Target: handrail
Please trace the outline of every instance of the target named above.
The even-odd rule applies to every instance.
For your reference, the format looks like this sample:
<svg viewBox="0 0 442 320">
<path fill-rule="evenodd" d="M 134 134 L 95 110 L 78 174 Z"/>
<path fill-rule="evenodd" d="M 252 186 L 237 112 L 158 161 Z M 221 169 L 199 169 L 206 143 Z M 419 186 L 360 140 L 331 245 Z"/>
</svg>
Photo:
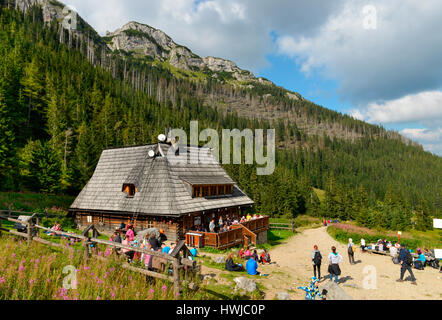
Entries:
<svg viewBox="0 0 442 320">
<path fill-rule="evenodd" d="M 160 258 L 161 258 L 165 259 L 169 261 L 172 261 L 176 258 L 168 254 L 156 251 L 144 249 L 145 248 L 139 248 L 131 246 L 129 246 L 114 242 L 95 238 L 90 238 L 90 241 L 93 242 L 113 246 L 117 248 L 125 249 L 142 253 Z M 180 260 L 182 264 L 192 267 L 195 267 L 196 261 L 184 258 Z"/>
<path fill-rule="evenodd" d="M 63 231 L 52 230 L 52 229 L 35 224 L 34 227 L 44 230 L 49 231 L 52 233 L 54 233 L 62 235 L 67 235 L 68 237 L 77 238 L 82 240 L 86 240 L 87 238 L 87 237 L 77 234 L 67 232 Z"/>
<path fill-rule="evenodd" d="M 19 223 L 23 225 L 28 226 L 29 224 L 29 222 L 25 221 L 23 221 L 16 219 L 5 216 L 4 216 L 0 214 L 0 219 L 4 219 L 9 221 Z"/>
</svg>

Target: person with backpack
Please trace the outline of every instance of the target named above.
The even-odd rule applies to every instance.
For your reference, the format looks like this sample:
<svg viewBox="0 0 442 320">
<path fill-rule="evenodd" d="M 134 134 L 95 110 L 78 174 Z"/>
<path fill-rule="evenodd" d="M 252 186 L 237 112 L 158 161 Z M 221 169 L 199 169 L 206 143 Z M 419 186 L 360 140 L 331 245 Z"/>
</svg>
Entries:
<svg viewBox="0 0 442 320">
<path fill-rule="evenodd" d="M 328 255 L 328 259 L 329 263 L 328 271 L 330 275 L 330 281 L 334 280 L 333 279 L 333 275 L 335 278 L 335 283 L 338 283 L 338 277 L 341 273 L 340 266 L 339 268 L 339 263 L 342 263 L 343 259 L 341 255 L 340 254 L 336 252 L 336 247 L 332 246 L 331 250 L 333 251 Z"/>
<path fill-rule="evenodd" d="M 319 282 L 321 278 L 321 273 L 320 269 L 322 260 L 322 256 L 319 250 L 317 245 L 314 245 L 314 249 L 311 254 L 311 256 L 314 272 L 314 277 L 316 277 L 318 273 L 318 276 Z"/>
<path fill-rule="evenodd" d="M 269 263 L 269 264 L 271 263 L 271 259 L 269 254 L 265 248 L 264 251 L 261 255 L 259 261 L 262 264 Z"/>
<path fill-rule="evenodd" d="M 407 269 L 410 274 L 412 282 L 410 282 L 414 285 L 417 285 L 412 269 L 413 260 L 411 254 L 404 244 L 403 245 L 402 243 L 401 248 L 399 255 L 399 259 L 401 267 L 400 275 L 400 279 L 397 280 L 397 282 L 401 282 L 405 281 L 403 280 L 405 273 Z"/>
<path fill-rule="evenodd" d="M 349 262 L 351 265 L 355 264 L 354 255 L 354 250 L 355 248 L 352 239 L 353 238 L 349 238 L 348 247 L 348 252 Z"/>
</svg>

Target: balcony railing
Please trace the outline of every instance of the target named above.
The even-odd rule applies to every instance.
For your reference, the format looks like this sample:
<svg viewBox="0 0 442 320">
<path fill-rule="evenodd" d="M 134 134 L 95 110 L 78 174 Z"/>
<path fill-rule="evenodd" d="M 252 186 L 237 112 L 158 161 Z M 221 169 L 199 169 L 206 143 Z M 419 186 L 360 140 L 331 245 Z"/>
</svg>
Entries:
<svg viewBox="0 0 442 320">
<path fill-rule="evenodd" d="M 265 216 L 265 217 L 254 219 L 247 221 L 242 224 L 232 225 L 232 229 L 228 231 L 215 233 L 207 232 L 200 232 L 192 231 L 192 233 L 196 233 L 204 235 L 204 240 L 203 242 L 205 246 L 213 247 L 219 249 L 226 249 L 238 245 L 243 245 L 245 241 L 245 237 L 249 237 L 252 243 L 256 243 L 256 234 L 265 231 L 269 229 L 269 217 Z"/>
</svg>

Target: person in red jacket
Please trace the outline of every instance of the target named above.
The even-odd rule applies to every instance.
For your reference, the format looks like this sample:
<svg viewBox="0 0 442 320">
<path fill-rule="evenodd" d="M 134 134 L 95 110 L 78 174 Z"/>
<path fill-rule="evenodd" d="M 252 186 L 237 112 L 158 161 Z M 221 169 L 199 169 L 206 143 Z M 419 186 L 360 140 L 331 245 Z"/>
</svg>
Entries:
<svg viewBox="0 0 442 320">
<path fill-rule="evenodd" d="M 262 264 L 269 263 L 269 264 L 271 263 L 271 259 L 269 254 L 266 250 L 265 248 L 264 251 L 261 255 L 259 259 L 259 262 Z"/>
</svg>

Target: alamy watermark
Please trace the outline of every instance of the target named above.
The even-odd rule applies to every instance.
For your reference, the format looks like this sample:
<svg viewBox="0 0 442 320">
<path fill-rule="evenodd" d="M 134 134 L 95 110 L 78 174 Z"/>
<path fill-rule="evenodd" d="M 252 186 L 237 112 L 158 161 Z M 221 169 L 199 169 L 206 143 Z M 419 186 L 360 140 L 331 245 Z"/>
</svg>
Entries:
<svg viewBox="0 0 442 320">
<path fill-rule="evenodd" d="M 63 9 L 62 13 L 63 15 L 62 25 L 64 29 L 71 30 L 77 30 L 77 22 L 78 14 L 76 10 L 72 6 L 68 5 L 66 5 Z"/>
<path fill-rule="evenodd" d="M 376 30 L 378 25 L 378 21 L 377 8 L 373 5 L 367 5 L 362 8 L 363 19 L 363 25 L 364 29 L 369 30 Z"/>
<path fill-rule="evenodd" d="M 173 148 L 169 148 L 167 156 L 171 162 L 196 164 L 210 162 L 211 160 L 207 155 L 208 149 L 217 162 L 224 164 L 241 164 L 243 159 L 245 164 L 257 164 L 256 175 L 270 175 L 274 172 L 275 166 L 275 129 L 266 129 L 266 143 L 264 143 L 264 129 L 245 129 L 241 131 L 238 129 L 223 129 L 221 140 L 217 131 L 209 128 L 202 130 L 199 134 L 198 121 L 190 121 L 190 140 L 188 140 L 188 134 L 182 129 L 172 129 L 169 133 L 169 137 L 173 144 Z M 207 142 L 202 148 L 194 148 L 201 142 Z M 244 142 L 244 156 L 242 153 L 243 140 Z M 220 156 L 220 146 L 222 146 L 222 153 Z M 189 145 L 194 147 L 188 147 L 188 141 Z"/>
<path fill-rule="evenodd" d="M 77 289 L 77 271 L 74 265 L 68 265 L 64 267 L 62 271 L 63 274 L 68 274 L 67 276 L 63 278 L 63 288 L 68 290 L 71 289 Z"/>
</svg>

